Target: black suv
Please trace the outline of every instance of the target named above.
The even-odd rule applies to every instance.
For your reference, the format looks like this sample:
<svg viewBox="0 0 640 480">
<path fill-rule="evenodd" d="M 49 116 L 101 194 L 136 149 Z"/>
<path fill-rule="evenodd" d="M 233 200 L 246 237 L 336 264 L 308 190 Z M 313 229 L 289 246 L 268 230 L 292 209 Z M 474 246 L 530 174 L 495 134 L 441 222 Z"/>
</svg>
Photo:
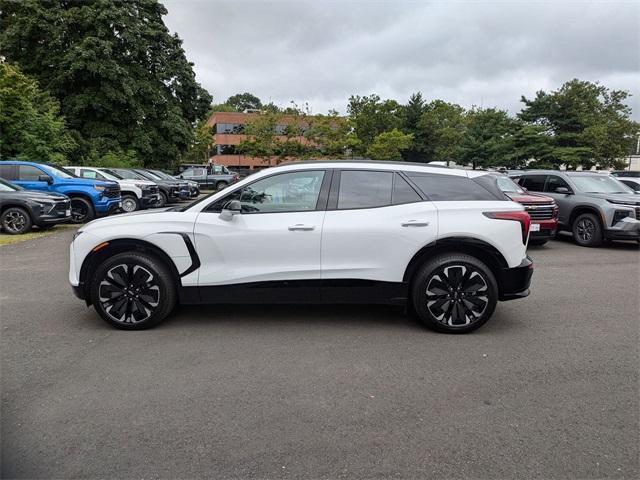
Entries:
<svg viewBox="0 0 640 480">
<path fill-rule="evenodd" d="M 48 228 L 58 223 L 70 221 L 71 217 L 71 207 L 69 197 L 56 193 L 44 193 L 25 189 L 4 180 L 0 179 L 0 224 L 4 232 L 10 234 L 21 234 L 30 231 L 33 225 L 43 228 Z"/>
</svg>

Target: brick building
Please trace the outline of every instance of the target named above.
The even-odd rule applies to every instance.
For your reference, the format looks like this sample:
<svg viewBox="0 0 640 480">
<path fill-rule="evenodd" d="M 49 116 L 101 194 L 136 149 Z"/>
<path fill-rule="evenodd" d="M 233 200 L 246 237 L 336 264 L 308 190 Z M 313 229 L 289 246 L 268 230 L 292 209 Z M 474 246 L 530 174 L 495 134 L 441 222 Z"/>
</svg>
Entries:
<svg viewBox="0 0 640 480">
<path fill-rule="evenodd" d="M 260 114 L 256 113 L 224 112 L 214 112 L 207 121 L 207 125 L 211 127 L 214 133 L 214 146 L 210 152 L 210 162 L 215 164 L 222 165 L 232 168 L 265 168 L 269 166 L 268 162 L 261 158 L 252 157 L 240 154 L 237 150 L 237 146 L 245 138 L 244 131 L 245 125 Z M 294 116 L 282 115 L 276 128 L 276 132 L 285 130 L 294 120 Z"/>
</svg>

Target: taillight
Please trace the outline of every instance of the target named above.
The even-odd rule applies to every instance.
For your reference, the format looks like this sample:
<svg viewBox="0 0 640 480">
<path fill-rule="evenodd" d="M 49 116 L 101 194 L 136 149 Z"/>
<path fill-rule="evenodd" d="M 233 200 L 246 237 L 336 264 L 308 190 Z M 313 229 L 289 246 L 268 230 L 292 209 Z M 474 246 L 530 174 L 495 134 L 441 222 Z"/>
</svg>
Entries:
<svg viewBox="0 0 640 480">
<path fill-rule="evenodd" d="M 531 219 L 528 213 L 524 211 L 504 211 L 500 212 L 485 212 L 483 213 L 486 217 L 494 219 L 517 221 L 521 223 L 522 238 L 523 244 L 526 244 L 530 228 Z"/>
</svg>

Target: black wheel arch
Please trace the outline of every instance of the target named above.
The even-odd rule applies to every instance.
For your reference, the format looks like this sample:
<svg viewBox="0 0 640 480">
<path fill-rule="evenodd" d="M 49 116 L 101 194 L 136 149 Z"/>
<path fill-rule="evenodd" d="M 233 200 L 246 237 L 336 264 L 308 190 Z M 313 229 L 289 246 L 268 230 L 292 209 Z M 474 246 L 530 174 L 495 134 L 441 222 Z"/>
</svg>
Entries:
<svg viewBox="0 0 640 480">
<path fill-rule="evenodd" d="M 595 215 L 600 222 L 602 227 L 605 223 L 603 217 L 598 208 L 590 205 L 578 205 L 572 210 L 570 215 L 569 222 L 569 228 L 573 229 L 573 224 L 576 218 L 582 214 L 589 213 Z"/>
<path fill-rule="evenodd" d="M 89 280 L 99 265 L 108 258 L 120 253 L 129 252 L 135 252 L 148 254 L 154 257 L 166 265 L 169 270 L 178 289 L 182 286 L 180 275 L 174 263 L 169 256 L 159 247 L 147 241 L 136 239 L 118 239 L 109 241 L 107 246 L 96 251 L 92 251 L 84 260 L 80 270 L 79 283 L 83 291 L 86 304 L 91 305 L 89 290 Z"/>
<path fill-rule="evenodd" d="M 502 276 L 502 271 L 508 267 L 508 263 L 504 257 L 495 247 L 484 241 L 479 239 L 468 237 L 449 237 L 438 240 L 425 246 L 414 255 L 405 270 L 403 281 L 410 285 L 415 274 L 423 263 L 434 256 L 447 253 L 460 253 L 467 254 L 476 258 L 483 262 L 492 272 L 498 283 L 498 290 L 502 290 L 501 280 Z"/>
</svg>

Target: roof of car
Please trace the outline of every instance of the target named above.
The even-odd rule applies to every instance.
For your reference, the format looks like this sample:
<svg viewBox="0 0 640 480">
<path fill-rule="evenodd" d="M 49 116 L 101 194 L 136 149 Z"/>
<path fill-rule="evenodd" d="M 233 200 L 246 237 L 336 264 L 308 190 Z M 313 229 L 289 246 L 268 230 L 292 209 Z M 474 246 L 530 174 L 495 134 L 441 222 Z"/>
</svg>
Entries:
<svg viewBox="0 0 640 480">
<path fill-rule="evenodd" d="M 542 174 L 546 175 L 553 174 L 555 175 L 560 174 L 565 174 L 571 176 L 584 176 L 597 174 L 600 172 L 594 171 L 577 171 L 569 170 L 571 171 L 563 170 L 526 170 L 515 173 L 510 173 L 509 175 L 517 176 L 538 174 Z"/>
</svg>

